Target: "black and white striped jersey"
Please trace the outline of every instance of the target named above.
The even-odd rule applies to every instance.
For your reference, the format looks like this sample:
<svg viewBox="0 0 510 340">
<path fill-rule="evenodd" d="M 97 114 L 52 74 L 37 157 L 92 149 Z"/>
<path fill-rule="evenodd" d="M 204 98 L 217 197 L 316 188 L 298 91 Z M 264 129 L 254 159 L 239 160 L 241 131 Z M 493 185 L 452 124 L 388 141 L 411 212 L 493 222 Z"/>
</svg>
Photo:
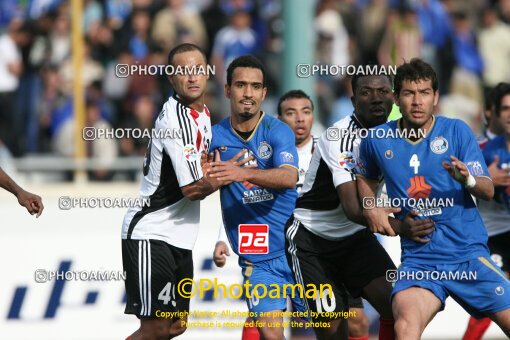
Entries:
<svg viewBox="0 0 510 340">
<path fill-rule="evenodd" d="M 348 220 L 341 205 L 336 189 L 339 185 L 351 181 L 355 181 L 354 169 L 360 142 L 357 132 L 362 127 L 354 114 L 339 121 L 321 135 L 319 139 L 308 170 L 305 176 L 305 180 L 294 210 L 294 217 L 300 221 L 311 232 L 326 239 L 335 240 L 352 235 L 365 227 Z M 352 197 L 353 200 L 359 197 Z"/>
<path fill-rule="evenodd" d="M 200 218 L 200 201 L 191 201 L 183 195 L 181 188 L 201 179 L 203 175 L 200 163 L 201 153 L 210 151 L 211 133 L 210 113 L 205 105 L 202 113 L 192 109 L 186 105 L 175 95 L 164 104 L 161 112 L 156 120 L 154 130 L 146 152 L 143 167 L 143 177 L 139 194 L 143 198 L 150 198 L 150 206 L 145 206 L 141 208 L 130 208 L 125 216 L 122 231 L 122 239 L 157 239 L 177 247 L 185 249 L 193 249 L 198 233 Z"/>
<path fill-rule="evenodd" d="M 298 181 L 296 185 L 297 192 L 300 193 L 302 187 L 304 182 L 306 171 L 307 173 L 312 157 L 312 155 L 316 147 L 317 142 L 319 137 L 312 136 L 308 143 L 306 145 L 297 148 L 299 160 L 299 176 Z"/>
</svg>

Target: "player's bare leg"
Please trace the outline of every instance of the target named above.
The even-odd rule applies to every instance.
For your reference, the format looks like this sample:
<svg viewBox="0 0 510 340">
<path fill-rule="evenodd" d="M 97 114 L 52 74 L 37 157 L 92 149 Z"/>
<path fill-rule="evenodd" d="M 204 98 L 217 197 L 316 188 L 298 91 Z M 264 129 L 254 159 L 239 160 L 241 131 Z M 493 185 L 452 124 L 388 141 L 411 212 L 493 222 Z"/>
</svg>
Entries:
<svg viewBox="0 0 510 340">
<path fill-rule="evenodd" d="M 313 328 L 316 334 L 318 340 L 335 340 L 348 339 L 348 334 L 347 319 L 336 319 L 329 321 L 329 326 Z"/>
<path fill-rule="evenodd" d="M 441 302 L 433 293 L 426 289 L 417 287 L 411 287 L 396 294 L 393 299 L 393 313 L 395 317 L 395 331 L 397 340 L 419 340 L 425 328 L 441 308 Z"/>
<path fill-rule="evenodd" d="M 149 318 L 140 319 L 141 323 L 140 328 L 131 335 L 128 339 L 131 340 L 165 340 L 170 339 L 183 334 L 186 329 L 186 324 L 187 318 L 179 319 L 150 318 Z"/>
<path fill-rule="evenodd" d="M 492 313 L 488 315 L 502 330 L 505 334 L 507 336 L 510 338 L 510 308 L 496 313 Z"/>
<path fill-rule="evenodd" d="M 363 308 L 353 308 L 355 307 L 349 309 L 350 314 L 355 315 L 355 317 L 349 317 L 348 322 L 348 333 L 350 338 L 362 338 L 366 337 L 368 340 L 369 332 L 369 321 L 367 316 Z"/>
<path fill-rule="evenodd" d="M 283 321 L 283 317 L 281 316 L 282 312 L 281 310 L 276 310 L 265 313 L 267 316 L 258 317 L 255 322 L 259 332 L 261 340 L 282 340 L 284 337 L 284 330 L 282 326 Z M 273 314 L 274 316 L 268 316 Z"/>
</svg>

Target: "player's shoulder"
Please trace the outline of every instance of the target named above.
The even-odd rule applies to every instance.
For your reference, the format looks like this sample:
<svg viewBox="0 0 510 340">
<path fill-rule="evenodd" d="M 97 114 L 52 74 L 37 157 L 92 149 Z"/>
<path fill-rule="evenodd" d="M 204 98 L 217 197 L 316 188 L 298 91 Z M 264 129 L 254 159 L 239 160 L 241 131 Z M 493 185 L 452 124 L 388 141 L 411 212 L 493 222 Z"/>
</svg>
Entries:
<svg viewBox="0 0 510 340">
<path fill-rule="evenodd" d="M 213 134 L 215 133 L 219 133 L 227 131 L 230 127 L 230 117 L 226 117 L 228 118 L 225 118 L 216 124 L 212 126 L 212 130 Z"/>
<path fill-rule="evenodd" d="M 177 127 L 183 124 L 187 124 L 188 120 L 186 118 L 187 106 L 180 101 L 176 100 L 175 96 L 170 96 L 166 102 L 164 103 L 161 111 L 156 119 L 155 126 L 156 128 Z"/>
<path fill-rule="evenodd" d="M 493 140 L 488 140 L 484 148 L 484 152 L 489 152 L 495 150 L 501 149 L 505 149 L 506 151 L 506 144 L 504 135 L 499 135 L 492 139 Z"/>
<path fill-rule="evenodd" d="M 273 131 L 276 131 L 286 133 L 291 133 L 293 137 L 294 135 L 290 127 L 279 119 L 272 116 L 266 113 L 264 113 L 262 118 L 259 124 L 259 128 L 264 131 L 272 131 L 273 133 L 277 133 Z"/>
<path fill-rule="evenodd" d="M 478 135 L 475 135 L 476 142 L 477 142 L 480 148 L 480 149 L 484 149 L 489 141 L 489 139 L 484 135 L 476 134 Z"/>
</svg>

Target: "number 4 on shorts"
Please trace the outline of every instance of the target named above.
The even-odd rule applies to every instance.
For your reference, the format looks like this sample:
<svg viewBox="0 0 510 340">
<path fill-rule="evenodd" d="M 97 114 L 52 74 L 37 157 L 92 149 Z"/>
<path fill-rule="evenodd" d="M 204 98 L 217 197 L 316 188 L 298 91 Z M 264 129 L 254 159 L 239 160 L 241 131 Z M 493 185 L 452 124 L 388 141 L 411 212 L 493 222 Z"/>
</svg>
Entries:
<svg viewBox="0 0 510 340">
<path fill-rule="evenodd" d="M 170 301 L 172 305 L 174 307 L 176 306 L 175 295 L 175 286 L 174 284 L 173 286 L 171 282 L 168 282 L 158 295 L 158 300 L 161 300 L 166 306 Z"/>
</svg>

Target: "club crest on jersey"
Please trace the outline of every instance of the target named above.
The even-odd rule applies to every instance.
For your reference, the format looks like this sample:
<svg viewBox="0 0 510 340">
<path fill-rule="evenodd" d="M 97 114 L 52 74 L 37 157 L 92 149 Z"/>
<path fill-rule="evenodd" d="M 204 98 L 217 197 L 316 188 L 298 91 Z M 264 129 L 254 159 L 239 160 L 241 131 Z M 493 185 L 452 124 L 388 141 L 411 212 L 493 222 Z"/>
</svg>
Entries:
<svg viewBox="0 0 510 340">
<path fill-rule="evenodd" d="M 258 148 L 258 156 L 262 159 L 268 159 L 272 154 L 272 147 L 267 142 L 263 141 L 264 142 L 261 142 Z"/>
<path fill-rule="evenodd" d="M 184 146 L 183 152 L 186 159 L 190 161 L 193 161 L 199 158 L 200 156 L 200 155 L 196 148 L 193 144 L 188 144 Z"/>
<path fill-rule="evenodd" d="M 294 158 L 292 154 L 284 151 L 280 153 L 281 161 L 284 163 L 292 163 L 294 160 Z"/>
<path fill-rule="evenodd" d="M 437 137 L 430 143 L 430 147 L 433 152 L 437 154 L 442 154 L 448 150 L 448 142 L 444 137 L 440 136 L 438 137 Z"/>
<path fill-rule="evenodd" d="M 347 170 L 351 170 L 355 168 L 356 164 L 356 162 L 352 152 L 348 151 L 344 151 L 340 156 L 340 160 L 339 162 L 340 166 Z"/>
<path fill-rule="evenodd" d="M 385 158 L 389 160 L 393 158 L 394 154 L 393 154 L 392 150 L 388 149 L 389 150 L 386 150 L 384 154 Z"/>
</svg>

